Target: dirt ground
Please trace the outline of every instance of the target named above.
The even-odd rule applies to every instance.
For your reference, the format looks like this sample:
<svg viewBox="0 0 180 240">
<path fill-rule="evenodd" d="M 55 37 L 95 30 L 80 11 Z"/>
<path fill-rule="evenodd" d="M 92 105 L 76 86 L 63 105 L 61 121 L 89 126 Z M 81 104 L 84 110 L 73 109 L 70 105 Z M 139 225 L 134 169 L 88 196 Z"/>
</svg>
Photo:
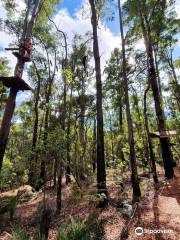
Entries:
<svg viewBox="0 0 180 240">
<path fill-rule="evenodd" d="M 163 180 L 163 174 L 160 168 L 160 182 L 158 186 L 154 187 L 152 179 L 146 179 L 141 183 L 143 190 L 143 195 L 141 201 L 135 205 L 132 218 L 126 219 L 122 216 L 121 209 L 117 207 L 117 199 L 119 195 L 120 189 L 114 185 L 109 184 L 108 190 L 109 192 L 109 204 L 104 210 L 96 208 L 96 207 L 93 201 L 85 200 L 86 188 L 76 197 L 74 195 L 74 190 L 72 185 L 67 186 L 64 182 L 62 194 L 63 198 L 62 203 L 62 212 L 59 216 L 55 216 L 52 221 L 49 237 L 50 240 L 55 240 L 57 231 L 61 225 L 63 223 L 72 217 L 77 218 L 86 219 L 91 211 L 97 214 L 99 219 L 105 220 L 104 229 L 105 235 L 103 239 L 106 240 L 114 240 L 127 239 L 132 240 L 136 239 L 149 240 L 180 240 L 180 167 L 176 167 L 175 172 L 176 178 L 168 181 Z M 43 192 L 36 194 L 29 202 L 18 204 L 13 222 L 23 227 L 32 236 L 37 236 L 39 229 L 39 215 L 43 200 Z M 6 240 L 11 239 L 11 234 L 10 229 L 11 225 L 8 214 L 0 217 L 0 240 Z M 47 192 L 48 197 L 48 201 L 53 211 L 55 212 L 56 200 L 54 190 L 50 188 Z M 139 236 L 134 232 L 137 227 L 143 228 L 143 233 Z M 3 197 L 11 195 L 12 191 L 11 192 L 3 193 Z M 127 188 L 131 188 L 127 183 Z"/>
</svg>

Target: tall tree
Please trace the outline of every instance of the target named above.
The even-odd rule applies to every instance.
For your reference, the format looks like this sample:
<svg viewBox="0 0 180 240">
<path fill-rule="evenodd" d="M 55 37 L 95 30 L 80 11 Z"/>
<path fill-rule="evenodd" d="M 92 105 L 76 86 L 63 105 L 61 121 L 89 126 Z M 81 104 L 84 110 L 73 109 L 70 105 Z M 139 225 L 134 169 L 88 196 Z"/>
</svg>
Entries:
<svg viewBox="0 0 180 240">
<path fill-rule="evenodd" d="M 1 126 L 0 133 L 0 169 L 1 171 L 4 156 L 8 139 L 11 123 L 12 117 L 14 112 L 17 93 L 19 89 L 16 87 L 11 87 L 4 114 Z M 37 19 L 40 7 L 41 0 L 37 0 L 34 5 L 31 1 L 28 1 L 27 5 L 26 14 L 24 21 L 24 25 L 20 44 L 22 48 L 20 46 L 18 55 L 21 56 L 22 54 L 22 50 L 25 46 L 25 44 L 30 46 L 32 37 L 32 33 L 35 22 Z M 19 79 L 22 79 L 23 72 L 26 60 L 23 58 L 18 57 L 17 59 L 17 63 L 14 72 L 14 76 Z M 31 17 L 29 21 L 29 18 L 31 12 Z"/>
<path fill-rule="evenodd" d="M 105 194 L 104 203 L 104 205 L 107 201 L 106 176 L 105 160 L 104 149 L 104 139 L 103 120 L 102 99 L 102 88 L 101 71 L 101 67 L 99 49 L 98 36 L 97 31 L 98 23 L 98 19 L 96 5 L 96 1 L 94 0 L 89 0 L 92 15 L 91 16 L 91 22 L 93 30 L 93 51 L 95 63 L 96 79 L 96 98 L 97 123 L 97 176 L 98 192 L 101 194 Z"/>
<path fill-rule="evenodd" d="M 152 141 L 149 132 L 150 134 L 149 127 L 147 112 L 147 94 L 150 88 L 150 84 L 148 84 L 148 86 L 145 91 L 144 94 L 144 120 L 146 133 L 146 137 L 147 139 L 149 152 L 151 167 L 153 175 L 154 182 L 157 183 L 158 181 L 158 179 L 156 169 L 156 162 L 155 155 L 153 149 Z"/>
<path fill-rule="evenodd" d="M 128 88 L 127 68 L 126 52 L 125 49 L 125 41 L 123 27 L 122 15 L 121 6 L 120 0 L 118 0 L 119 16 L 120 28 L 121 36 L 122 48 L 123 68 L 123 75 L 124 83 L 125 97 L 126 111 L 126 115 L 128 127 L 128 136 L 130 151 L 131 172 L 131 176 L 133 192 L 133 201 L 137 201 L 141 195 L 141 191 L 140 190 L 138 177 L 137 172 L 136 158 L 135 149 L 135 145 L 134 138 L 132 121 L 131 117 L 130 106 Z"/>
<path fill-rule="evenodd" d="M 35 161 L 37 157 L 36 148 L 38 136 L 38 132 L 39 114 L 39 109 L 38 111 L 40 95 L 41 85 L 41 76 L 39 71 L 37 67 L 35 62 L 33 60 L 33 63 L 37 77 L 37 81 L 34 99 L 34 124 L 33 129 L 32 146 L 32 153 L 29 165 L 29 184 L 33 186 L 35 186 L 34 166 L 35 168 L 34 161 Z"/>
<path fill-rule="evenodd" d="M 147 15 L 147 11 L 148 10 L 144 11 L 145 7 L 146 6 L 144 1 L 142 2 L 138 2 L 137 5 L 137 9 L 139 16 L 141 27 L 142 30 L 145 43 L 146 50 L 149 68 L 149 79 L 153 94 L 157 119 L 158 129 L 160 133 L 165 131 L 166 129 L 166 125 L 164 117 L 163 109 L 161 103 L 156 72 L 154 61 L 153 49 L 152 34 L 151 28 Z M 173 165 L 173 160 L 169 142 L 169 138 L 160 138 L 160 142 L 162 151 L 162 155 L 164 164 L 165 173 L 165 177 L 169 179 L 173 177 L 174 176 Z M 163 0 L 162 2 L 162 9 L 164 5 L 165 4 Z"/>
</svg>

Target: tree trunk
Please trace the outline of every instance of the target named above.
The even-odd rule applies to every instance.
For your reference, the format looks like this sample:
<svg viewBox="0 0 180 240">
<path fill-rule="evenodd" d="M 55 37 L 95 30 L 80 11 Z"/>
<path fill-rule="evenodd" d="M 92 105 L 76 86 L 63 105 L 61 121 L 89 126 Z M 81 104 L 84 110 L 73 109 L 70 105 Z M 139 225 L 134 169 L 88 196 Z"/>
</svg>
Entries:
<svg viewBox="0 0 180 240">
<path fill-rule="evenodd" d="M 149 157 L 148 150 L 148 144 L 144 135 L 145 135 L 144 131 L 142 131 L 143 127 L 143 123 L 141 111 L 140 111 L 138 95 L 135 89 L 133 89 L 134 93 L 133 97 L 134 99 L 134 107 L 135 111 L 137 114 L 137 119 L 136 126 L 139 138 L 140 140 L 141 138 L 142 144 L 142 148 L 140 149 L 142 156 L 142 161 L 143 169 L 145 172 L 145 167 L 147 167 L 148 157 Z"/>
<path fill-rule="evenodd" d="M 66 184 L 70 183 L 71 182 L 71 178 L 70 176 L 71 172 L 70 165 L 71 161 L 70 152 L 70 140 L 71 124 L 71 120 L 72 104 L 72 95 L 73 87 L 71 87 L 71 90 L 69 104 L 69 114 L 67 124 L 67 160 L 66 175 Z"/>
<path fill-rule="evenodd" d="M 80 117 L 79 122 L 79 138 L 81 147 L 79 148 L 81 148 L 80 153 L 80 162 L 79 169 L 80 167 L 79 175 L 79 179 L 81 180 L 85 180 L 84 169 L 85 169 L 84 165 L 85 166 L 84 158 L 85 156 L 84 151 L 86 143 L 85 140 L 85 102 L 84 98 L 85 94 L 83 90 L 82 91 L 82 92 L 80 96 L 79 95 L 80 99 L 80 114 L 79 119 Z"/>
<path fill-rule="evenodd" d="M 101 194 L 105 194 L 106 198 L 105 200 L 104 198 L 104 204 L 108 203 L 107 202 L 107 198 L 106 177 L 105 161 L 104 148 L 104 138 L 103 121 L 102 100 L 102 92 L 101 71 L 100 61 L 99 48 L 97 30 L 97 24 L 98 26 L 97 18 L 97 14 L 96 10 L 95 1 L 93 0 L 89 0 L 90 5 L 92 14 L 91 21 L 92 26 L 93 30 L 93 51 L 95 63 L 96 79 L 96 94 L 97 100 L 96 104 L 97 116 L 97 176 L 98 192 Z"/>
<path fill-rule="evenodd" d="M 57 189 L 56 205 L 56 210 L 57 214 L 59 214 L 61 210 L 61 205 L 62 205 L 61 201 L 62 185 L 62 172 L 61 165 L 60 167 L 58 163 L 58 172 L 57 170 L 58 174 Z"/>
<path fill-rule="evenodd" d="M 123 112 L 122 99 L 120 99 L 119 112 L 119 124 L 120 132 L 123 132 Z"/>
<path fill-rule="evenodd" d="M 139 1 L 139 7 L 141 26 L 145 42 L 146 50 L 148 59 L 149 73 L 149 80 L 153 93 L 154 100 L 155 104 L 155 108 L 157 119 L 158 128 L 159 132 L 165 131 L 166 129 L 165 120 L 163 114 L 163 110 L 161 104 L 159 93 L 158 85 L 156 76 L 156 72 L 154 62 L 153 49 L 151 41 L 150 28 L 147 19 L 144 20 L 144 18 L 141 9 L 141 4 Z M 173 178 L 174 174 L 173 165 L 173 160 L 168 138 L 160 138 L 160 142 L 162 151 L 163 162 L 164 162 L 165 176 L 168 180 L 169 179 Z M 146 26 L 145 24 L 146 21 Z"/>
<path fill-rule="evenodd" d="M 128 86 L 127 72 L 126 65 L 125 45 L 125 40 L 123 31 L 122 16 L 120 0 L 118 0 L 119 14 L 120 27 L 122 46 L 123 66 L 123 76 L 125 92 L 126 113 L 128 128 L 128 138 L 130 150 L 130 154 L 131 170 L 131 177 L 133 192 L 133 202 L 138 201 L 141 194 L 137 172 L 136 158 L 135 151 L 135 147 L 134 138 L 132 121 L 131 116 L 129 99 Z"/>
<path fill-rule="evenodd" d="M 92 161 L 93 173 L 95 173 L 96 169 L 96 164 L 97 160 L 95 159 L 97 159 L 96 144 L 97 139 L 96 134 L 97 136 L 96 131 L 96 117 L 94 117 L 94 121 L 93 132 L 93 142 L 92 147 L 93 145 L 92 157 Z"/>
<path fill-rule="evenodd" d="M 159 69 L 157 57 L 157 52 L 156 47 L 153 47 L 154 54 L 154 58 L 156 70 L 158 83 L 159 93 L 159 94 L 161 98 L 162 101 L 163 98 L 162 94 L 161 81 L 159 71 Z"/>
<path fill-rule="evenodd" d="M 1 170 L 3 162 L 3 160 L 5 152 L 8 139 L 10 129 L 11 121 L 13 114 L 15 106 L 15 102 L 17 93 L 17 90 L 11 87 L 10 92 L 6 106 L 6 107 L 3 118 L 1 126 L 0 135 L 0 170 Z"/>
<path fill-rule="evenodd" d="M 55 53 L 54 58 L 54 69 L 52 75 L 51 73 L 50 66 L 51 64 L 48 51 L 46 46 L 44 45 L 45 50 L 46 52 L 48 63 L 48 80 L 46 92 L 45 99 L 45 109 L 44 126 L 44 134 L 43 139 L 44 145 L 44 149 L 46 149 L 48 136 L 49 121 L 50 109 L 50 100 L 52 93 L 52 88 L 54 80 L 56 68 L 56 64 L 57 56 L 56 50 L 53 52 Z M 44 184 L 45 186 L 45 181 L 46 169 L 45 171 L 46 165 L 45 158 L 43 157 L 41 161 L 40 172 L 40 174 L 37 182 L 36 189 L 39 190 Z"/>
<path fill-rule="evenodd" d="M 51 92 L 50 88 L 51 90 L 51 83 L 49 83 L 49 89 L 47 94 L 46 95 L 46 108 L 45 112 L 44 127 L 44 135 L 43 139 L 45 148 L 46 149 L 48 133 L 49 117 L 49 110 L 50 112 L 49 105 L 49 104 Z M 45 156 L 44 156 L 41 161 L 40 172 L 39 178 L 37 182 L 36 189 L 37 190 L 39 190 L 44 184 L 45 186 L 45 179 L 46 169 Z"/>
<path fill-rule="evenodd" d="M 7 143 L 10 130 L 11 122 L 13 115 L 15 107 L 16 96 L 18 91 L 19 90 L 11 88 L 10 91 L 3 117 L 0 132 L 0 170 L 1 172 L 2 165 Z M 28 24 L 27 22 L 30 9 L 29 8 L 31 7 L 29 3 L 28 6 L 25 19 L 24 21 L 24 25 L 26 25 L 22 34 L 21 42 L 24 46 L 24 41 L 31 41 L 33 26 L 37 16 L 37 14 L 39 7 L 40 0 L 37 0 L 35 5 L 34 6 L 32 16 L 30 21 Z M 22 78 L 25 63 L 26 62 L 19 59 L 18 58 L 14 73 L 14 75 L 20 77 L 18 78 Z"/>
<path fill-rule="evenodd" d="M 149 90 L 150 86 L 149 85 L 145 91 L 144 96 L 144 115 L 145 125 L 146 133 L 148 144 L 149 150 L 150 160 L 153 176 L 154 182 L 157 183 L 158 183 L 158 179 L 156 169 L 155 156 L 153 150 L 152 142 L 149 134 L 149 127 L 147 113 L 147 105 L 146 101 L 147 97 L 147 94 Z"/>
<path fill-rule="evenodd" d="M 111 151 L 113 163 L 114 163 L 115 159 L 114 148 L 114 140 L 113 133 L 112 124 L 111 113 L 109 113 L 110 125 L 109 130 L 110 130 L 111 144 Z"/>
<path fill-rule="evenodd" d="M 178 82 L 177 76 L 175 70 L 173 62 L 173 58 L 171 53 L 171 57 L 168 61 L 169 67 L 170 67 L 172 71 L 172 75 L 174 80 L 173 82 L 175 86 L 174 92 L 178 108 L 179 112 L 180 110 L 180 84 Z"/>
<path fill-rule="evenodd" d="M 34 172 L 35 162 L 34 162 L 37 157 L 36 149 L 36 145 L 38 136 L 38 132 L 39 114 L 38 107 L 39 103 L 39 99 L 41 83 L 41 78 L 39 74 L 38 70 L 35 64 L 34 62 L 34 64 L 38 80 L 37 90 L 36 93 L 34 109 L 35 116 L 33 132 L 32 147 L 32 156 L 30 160 L 29 171 L 29 180 L 28 180 L 30 185 L 34 186 L 35 184 L 35 179 Z"/>
</svg>

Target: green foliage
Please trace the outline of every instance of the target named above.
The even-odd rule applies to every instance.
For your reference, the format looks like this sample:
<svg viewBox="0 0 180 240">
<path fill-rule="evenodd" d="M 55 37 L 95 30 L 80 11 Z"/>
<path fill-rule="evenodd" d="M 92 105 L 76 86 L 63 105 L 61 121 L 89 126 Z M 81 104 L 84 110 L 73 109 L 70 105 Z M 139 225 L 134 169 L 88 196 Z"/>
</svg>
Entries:
<svg viewBox="0 0 180 240">
<path fill-rule="evenodd" d="M 48 16 L 51 17 L 57 12 L 58 7 L 62 0 L 44 0 L 43 3 L 42 10 L 41 8 L 40 14 L 38 20 L 38 24 L 41 25 L 45 23 L 47 23 L 48 17 Z"/>
<path fill-rule="evenodd" d="M 74 78 L 73 74 L 69 69 L 65 69 L 64 71 L 64 75 L 70 84 L 73 85 L 74 83 Z"/>
<path fill-rule="evenodd" d="M 0 57 L 0 76 L 2 76 L 6 77 L 8 74 L 9 69 L 8 66 L 8 62 L 6 58 Z M 0 83 L 0 118 L 1 116 L 1 112 L 4 106 L 7 94 L 7 90 L 6 89 L 3 85 L 1 81 Z"/>
<path fill-rule="evenodd" d="M 56 129 L 48 134 L 47 149 L 46 147 L 45 151 L 56 159 L 60 161 L 63 163 L 65 159 L 66 155 L 66 139 L 64 131 L 60 129 Z"/>
<path fill-rule="evenodd" d="M 79 220 L 71 219 L 68 223 L 63 225 L 60 229 L 57 236 L 57 240 L 98 240 L 102 239 L 102 238 L 104 234 L 103 227 L 103 223 L 102 221 L 98 221 L 97 216 L 94 214 L 89 214 L 87 221 L 83 222 L 84 221 L 77 219 Z"/>
<path fill-rule="evenodd" d="M 14 182 L 16 178 L 16 175 L 13 168 L 13 163 L 6 157 L 4 158 L 3 167 L 0 174 L 1 181 L 0 182 L 0 191 L 2 191 L 8 189 L 12 187 L 12 182 Z"/>
<path fill-rule="evenodd" d="M 30 240 L 32 239 L 24 229 L 21 229 L 23 228 L 17 225 L 12 225 L 11 229 L 12 233 L 12 240 Z"/>
<path fill-rule="evenodd" d="M 66 226 L 64 230 L 63 228 L 65 227 L 63 225 L 62 230 L 59 231 L 57 238 L 57 240 L 83 240 L 87 239 L 87 235 L 86 228 L 85 224 L 81 221 L 79 220 L 75 221 L 73 218 L 70 223 L 69 223 L 67 228 Z"/>
</svg>

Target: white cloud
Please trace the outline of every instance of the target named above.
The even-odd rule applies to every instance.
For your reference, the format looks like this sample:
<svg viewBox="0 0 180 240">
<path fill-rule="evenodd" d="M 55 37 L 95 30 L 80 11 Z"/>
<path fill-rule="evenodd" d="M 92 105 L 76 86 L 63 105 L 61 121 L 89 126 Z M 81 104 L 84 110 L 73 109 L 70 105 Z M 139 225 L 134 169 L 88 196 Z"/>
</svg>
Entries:
<svg viewBox="0 0 180 240">
<path fill-rule="evenodd" d="M 68 38 L 68 42 L 69 46 L 71 45 L 73 38 L 76 33 L 83 36 L 88 32 L 92 32 L 92 27 L 89 16 L 90 15 L 89 10 L 86 3 L 85 2 L 85 7 L 76 12 L 73 17 L 69 15 L 68 11 L 65 9 L 61 9 L 55 17 L 55 21 L 60 29 L 64 31 L 67 34 Z M 108 58 L 109 58 L 112 50 L 116 47 L 120 47 L 120 38 L 119 36 L 115 36 L 110 30 L 110 29 L 105 27 L 100 23 L 98 28 L 99 44 L 101 60 L 101 65 L 103 70 L 103 68 Z M 91 41 L 91 45 L 92 47 L 92 43 Z"/>
<path fill-rule="evenodd" d="M 177 12 L 177 17 L 180 18 L 180 0 L 176 0 L 175 6 L 176 14 Z"/>
<path fill-rule="evenodd" d="M 71 16 L 70 15 L 66 9 L 61 9 L 56 15 L 54 19 L 59 28 L 65 32 L 68 38 L 68 43 L 69 49 L 70 51 L 72 41 L 75 34 L 77 33 L 81 35 L 85 35 L 88 31 L 92 32 L 92 28 L 90 20 L 91 19 L 82 13 L 86 13 L 86 14 L 90 15 L 89 8 L 86 0 L 84 3 L 83 10 L 82 9 L 82 8 L 76 11 L 73 17 Z M 99 39 L 99 44 L 101 59 L 102 71 L 106 61 L 110 56 L 111 51 L 116 47 L 120 47 L 120 39 L 119 37 L 114 35 L 108 28 L 105 28 L 100 22 L 98 31 Z M 4 32 L 0 32 L 1 37 L 0 40 L 0 49 L 4 49 L 6 47 L 13 41 L 13 37 L 8 34 Z M 9 52 L 5 52 L 4 50 L 0 52 L 0 56 L 6 56 L 9 61 L 9 65 L 13 71 L 16 61 L 15 57 Z M 16 2 L 19 6 L 18 7 L 18 12 L 19 12 L 24 9 L 25 6 L 22 0 L 18 1 L 16 0 Z M 6 17 L 6 14 L 4 9 L 2 5 L 2 3 L 0 3 L 0 16 L 4 18 Z M 25 75 L 25 80 L 27 80 Z"/>
</svg>

